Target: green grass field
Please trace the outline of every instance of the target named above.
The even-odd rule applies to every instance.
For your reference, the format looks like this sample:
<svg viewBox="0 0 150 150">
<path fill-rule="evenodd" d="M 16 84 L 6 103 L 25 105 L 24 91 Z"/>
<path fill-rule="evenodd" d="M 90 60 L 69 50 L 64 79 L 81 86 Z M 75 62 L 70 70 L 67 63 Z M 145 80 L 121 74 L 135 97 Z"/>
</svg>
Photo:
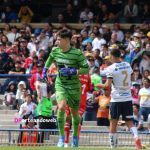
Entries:
<svg viewBox="0 0 150 150">
<path fill-rule="evenodd" d="M 72 149 L 75 150 L 113 150 L 110 148 L 90 148 L 84 147 L 86 148 L 79 148 L 81 147 L 77 148 L 70 148 L 72 147 L 65 148 L 51 147 L 23 147 L 9 146 L 2 146 L 1 148 L 0 146 L 0 150 L 42 150 L 40 149 L 45 150 L 63 150 L 64 148 L 64 150 L 68 149 L 68 150 Z M 117 150 L 125 150 L 128 148 L 117 148 Z M 128 149 L 131 150 L 136 150 L 134 149 Z"/>
</svg>

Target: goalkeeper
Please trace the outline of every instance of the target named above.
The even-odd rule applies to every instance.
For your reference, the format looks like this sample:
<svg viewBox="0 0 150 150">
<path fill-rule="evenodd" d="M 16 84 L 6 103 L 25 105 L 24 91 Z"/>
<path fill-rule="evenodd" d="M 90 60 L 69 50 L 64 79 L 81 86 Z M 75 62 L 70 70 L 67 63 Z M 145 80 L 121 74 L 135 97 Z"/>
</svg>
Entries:
<svg viewBox="0 0 150 150">
<path fill-rule="evenodd" d="M 49 82 L 48 80 L 47 71 L 48 69 L 55 59 L 58 65 L 58 74 L 55 83 L 56 94 L 56 98 L 58 105 L 58 112 L 57 117 L 59 132 L 59 140 L 57 146 L 60 147 L 64 147 L 65 136 L 64 132 L 65 120 L 65 113 L 66 107 L 67 103 L 70 108 L 73 120 L 72 119 L 73 126 L 72 145 L 70 146 L 74 147 L 78 147 L 78 131 L 80 120 L 79 112 L 78 111 L 80 106 L 81 92 L 81 85 L 79 79 L 79 75 L 81 74 L 85 74 L 89 73 L 89 67 L 86 59 L 84 55 L 80 51 L 73 47 L 71 47 L 70 42 L 72 35 L 71 31 L 66 29 L 62 29 L 57 32 L 57 39 L 56 44 L 57 42 L 58 47 L 53 48 L 43 70 L 42 77 L 45 82 Z"/>
</svg>

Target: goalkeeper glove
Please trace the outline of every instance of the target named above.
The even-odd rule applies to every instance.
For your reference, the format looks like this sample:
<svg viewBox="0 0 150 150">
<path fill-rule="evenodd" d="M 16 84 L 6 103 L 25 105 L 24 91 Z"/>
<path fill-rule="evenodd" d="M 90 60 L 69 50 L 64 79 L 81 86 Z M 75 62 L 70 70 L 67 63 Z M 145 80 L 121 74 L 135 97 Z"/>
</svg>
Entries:
<svg viewBox="0 0 150 150">
<path fill-rule="evenodd" d="M 48 73 L 47 75 L 48 68 L 44 67 L 42 74 L 42 80 L 43 78 L 44 82 L 49 83 Z"/>
<path fill-rule="evenodd" d="M 71 68 L 61 68 L 61 74 L 65 76 L 68 75 L 76 75 L 78 71 L 74 68 L 70 69 Z"/>
</svg>

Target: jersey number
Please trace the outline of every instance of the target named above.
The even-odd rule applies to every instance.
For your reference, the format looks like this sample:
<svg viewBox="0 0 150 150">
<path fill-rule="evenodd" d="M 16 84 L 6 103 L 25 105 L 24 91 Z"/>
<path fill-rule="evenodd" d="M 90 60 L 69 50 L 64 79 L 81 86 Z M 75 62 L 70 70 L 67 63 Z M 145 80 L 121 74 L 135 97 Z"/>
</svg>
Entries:
<svg viewBox="0 0 150 150">
<path fill-rule="evenodd" d="M 82 87 L 82 94 L 84 94 L 84 91 L 86 87 L 86 84 L 84 84 L 80 87 Z"/>
<path fill-rule="evenodd" d="M 126 83 L 126 80 L 128 76 L 127 71 L 122 71 L 122 74 L 125 74 L 125 77 L 123 81 L 123 86 L 128 86 L 129 84 L 130 83 Z"/>
</svg>

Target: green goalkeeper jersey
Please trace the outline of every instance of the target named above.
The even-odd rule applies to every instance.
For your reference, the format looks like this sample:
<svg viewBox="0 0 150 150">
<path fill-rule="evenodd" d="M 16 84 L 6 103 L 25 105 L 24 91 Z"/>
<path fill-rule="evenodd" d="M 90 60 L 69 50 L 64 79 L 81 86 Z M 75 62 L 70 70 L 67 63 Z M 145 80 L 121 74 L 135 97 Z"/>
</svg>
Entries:
<svg viewBox="0 0 150 150">
<path fill-rule="evenodd" d="M 55 83 L 56 92 L 59 88 L 59 87 L 67 89 L 70 94 L 72 94 L 76 93 L 76 92 L 81 90 L 81 85 L 79 79 L 79 75 L 73 75 L 63 76 L 60 72 L 61 68 L 69 67 L 70 68 L 74 68 L 78 70 L 80 70 L 81 74 L 85 74 L 89 73 L 89 68 L 87 60 L 83 54 L 82 53 L 82 52 L 77 49 L 73 47 L 67 52 L 62 52 L 62 50 L 60 48 L 57 47 L 53 48 L 47 61 L 46 62 L 45 67 L 49 68 L 52 63 L 53 63 L 54 59 L 56 60 L 58 67 L 58 74 Z"/>
</svg>

